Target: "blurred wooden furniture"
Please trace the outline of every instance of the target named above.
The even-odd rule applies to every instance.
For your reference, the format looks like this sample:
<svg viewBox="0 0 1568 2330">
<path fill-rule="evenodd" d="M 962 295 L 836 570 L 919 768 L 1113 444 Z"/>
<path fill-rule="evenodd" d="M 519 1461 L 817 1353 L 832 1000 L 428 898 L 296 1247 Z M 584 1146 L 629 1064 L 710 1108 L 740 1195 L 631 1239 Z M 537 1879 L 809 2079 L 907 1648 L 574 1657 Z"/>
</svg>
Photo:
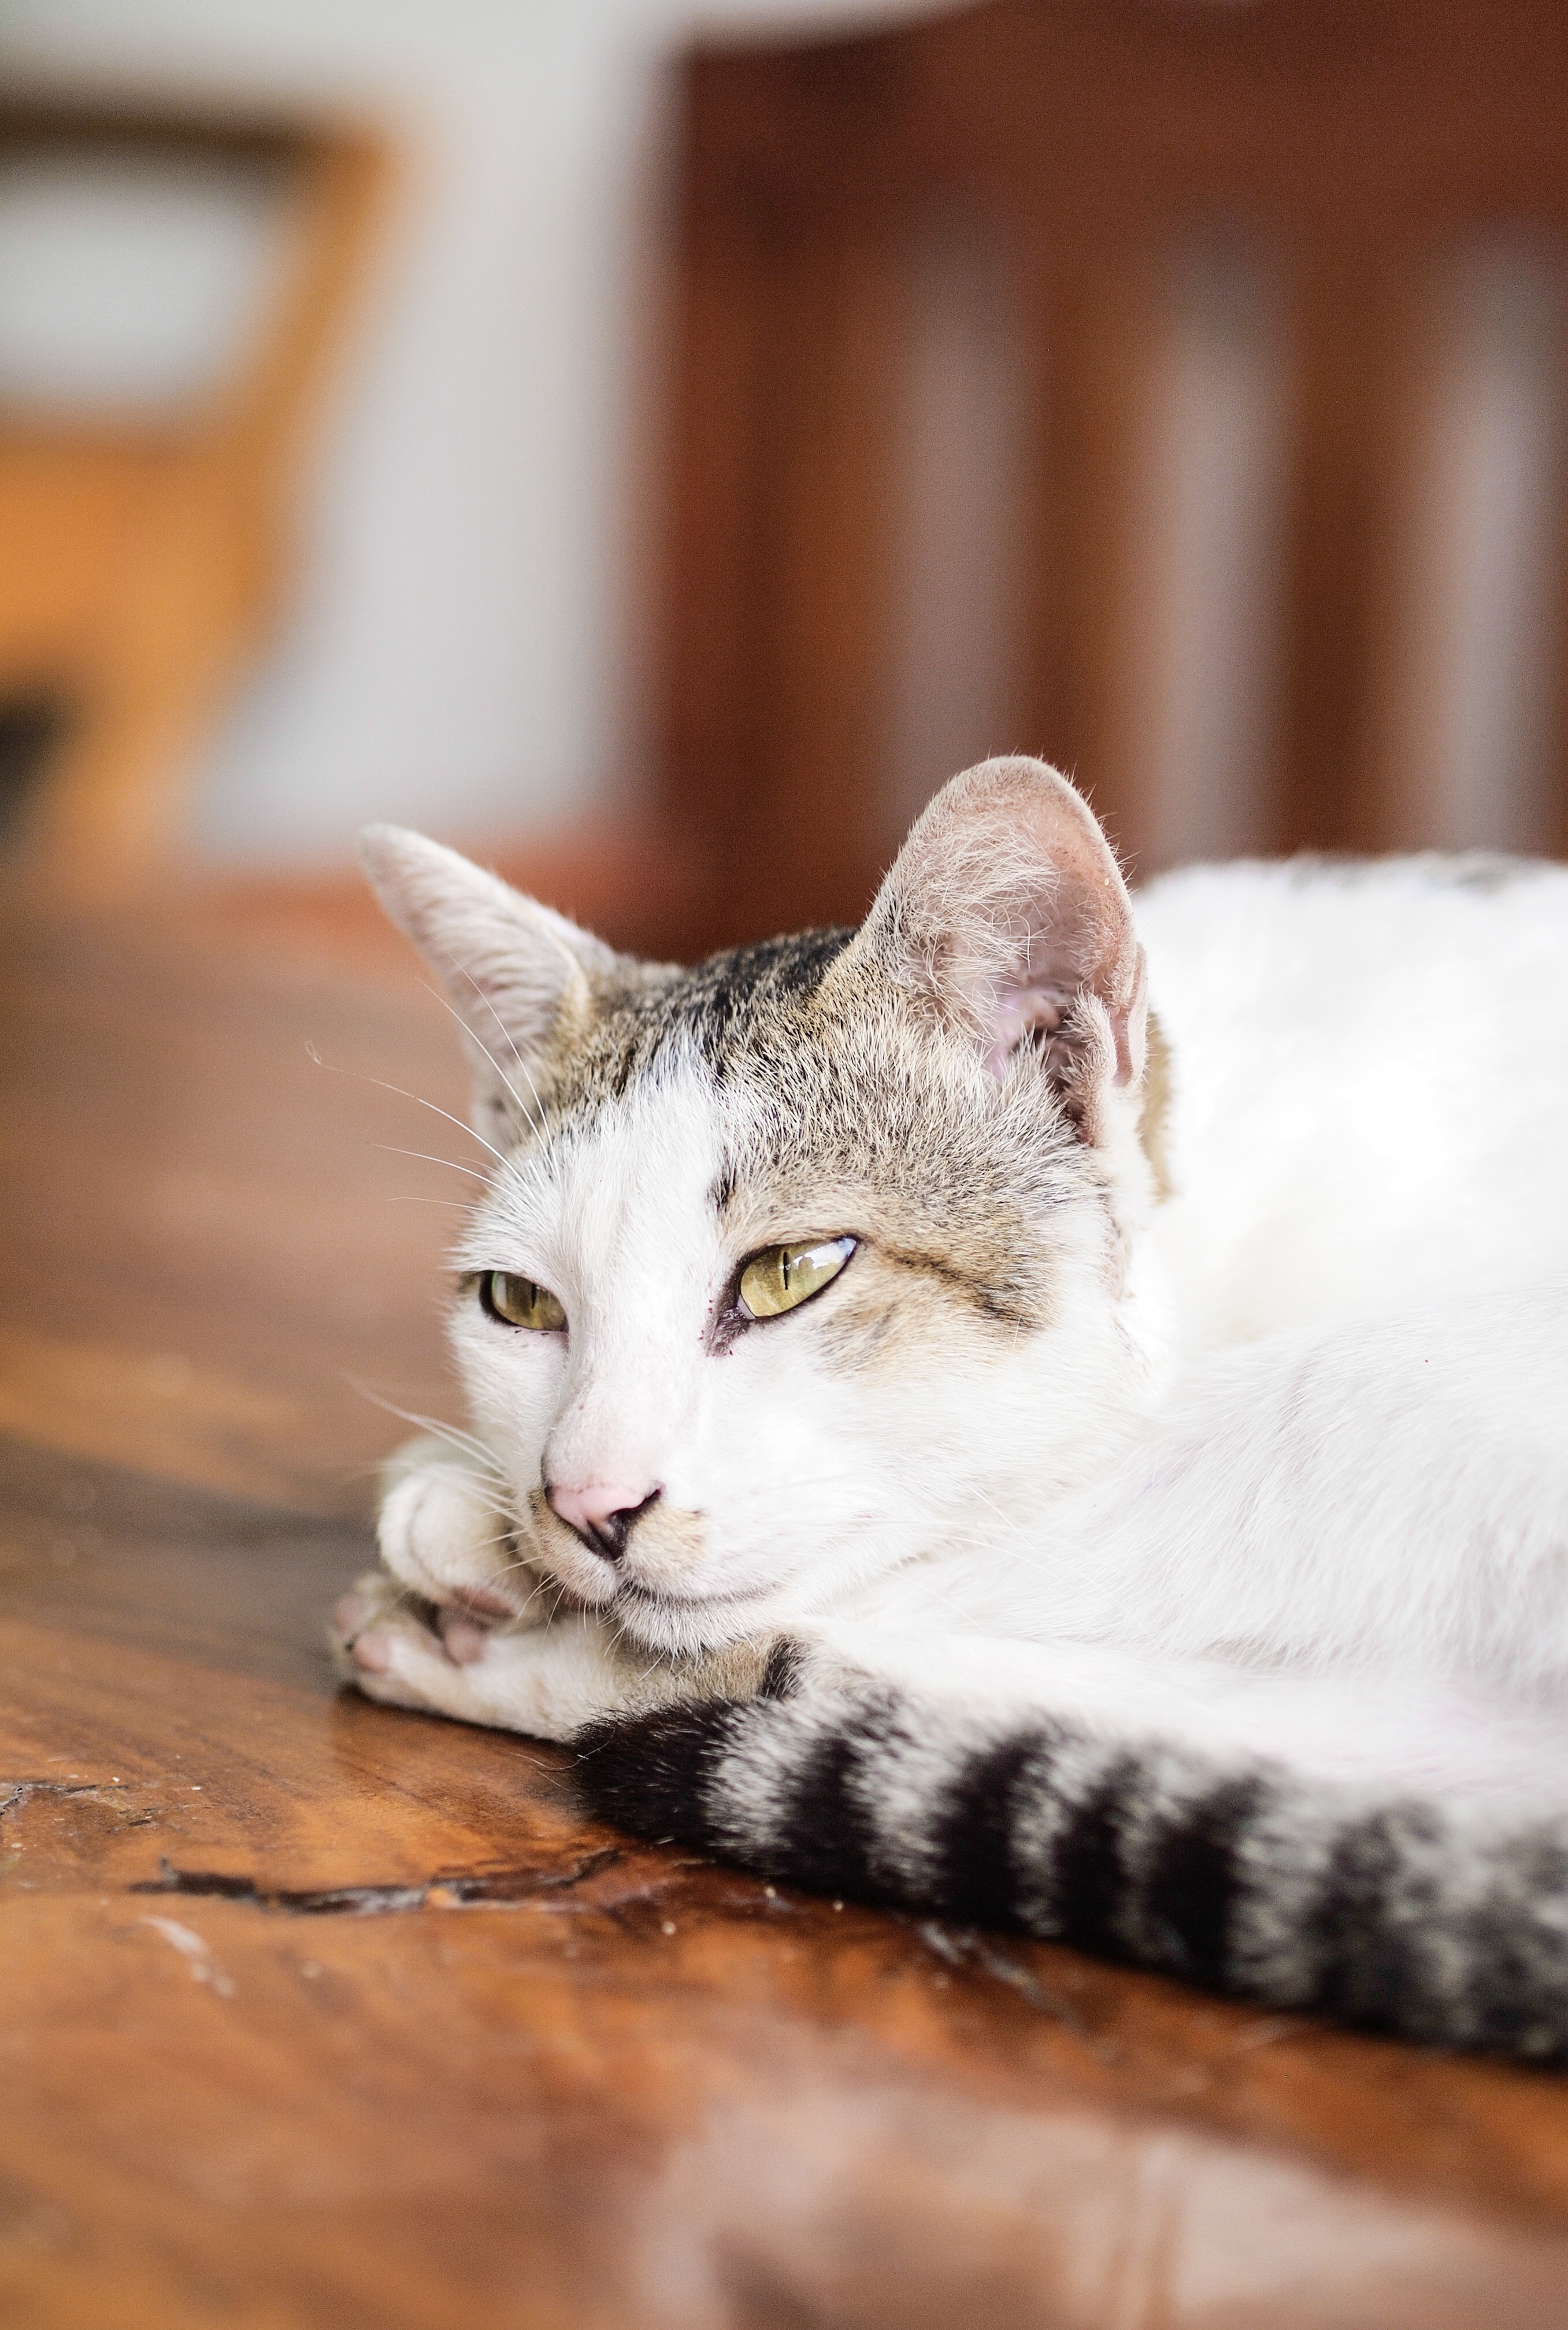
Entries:
<svg viewBox="0 0 1568 2330">
<path fill-rule="evenodd" d="M 1556 2330 L 1568 2316 L 1568 2079 L 1482 2060 L 1449 2060 L 1204 1995 L 1013 1937 L 835 1904 L 616 1835 L 572 1811 L 565 1757 L 523 1739 L 373 1706 L 336 1686 L 322 1642 L 323 1611 L 370 1558 L 371 1460 L 407 1428 L 364 1393 L 416 1413 L 454 1414 L 439 1369 L 439 1290 L 453 1225 L 440 1200 L 472 1184 L 407 1151 L 483 1161 L 483 1150 L 394 1088 L 461 1110 L 462 1067 L 449 1018 L 407 961 L 334 969 L 266 952 L 225 916 L 199 930 L 166 912 L 152 922 L 7 917 L 0 936 L 0 2322 L 45 2330 Z"/>
<path fill-rule="evenodd" d="M 1277 655 L 1256 847 L 1377 848 L 1419 840 L 1420 704 L 1392 708 L 1424 552 L 1409 547 L 1413 473 L 1433 424 L 1424 388 L 1447 296 L 1446 253 L 1498 232 L 1533 236 L 1555 266 L 1568 223 L 1568 9 L 1547 0 L 990 0 L 992 4 L 851 37 L 700 50 L 685 71 L 677 357 L 668 507 L 662 734 L 666 800 L 706 839 L 737 924 L 855 916 L 898 830 L 886 797 L 899 655 L 906 377 L 921 244 L 953 225 L 995 252 L 1012 301 L 1023 415 L 1004 515 L 1015 528 L 1019 589 L 1001 615 L 1014 684 L 974 751 L 1030 748 L 1075 770 L 1137 863 L 1160 857 L 1146 753 L 1138 743 L 1150 404 L 1157 387 L 1161 269 L 1183 234 L 1216 231 L 1266 259 L 1277 293 L 1283 380 Z M 1520 828 L 1528 847 L 1568 848 L 1562 508 L 1547 478 L 1545 792 Z"/>
<path fill-rule="evenodd" d="M 22 162 L 204 163 L 267 182 L 275 212 L 261 311 L 247 323 L 232 363 L 172 408 L 141 412 L 0 404 L 0 756 L 16 762 L 18 849 L 52 887 L 98 899 L 130 893 L 177 849 L 184 783 L 211 724 L 266 632 L 286 569 L 294 488 L 323 388 L 369 253 L 388 160 L 370 137 L 330 125 L 8 103 L 0 108 L 0 169 Z M 21 762 L 42 763 L 32 785 Z"/>
</svg>

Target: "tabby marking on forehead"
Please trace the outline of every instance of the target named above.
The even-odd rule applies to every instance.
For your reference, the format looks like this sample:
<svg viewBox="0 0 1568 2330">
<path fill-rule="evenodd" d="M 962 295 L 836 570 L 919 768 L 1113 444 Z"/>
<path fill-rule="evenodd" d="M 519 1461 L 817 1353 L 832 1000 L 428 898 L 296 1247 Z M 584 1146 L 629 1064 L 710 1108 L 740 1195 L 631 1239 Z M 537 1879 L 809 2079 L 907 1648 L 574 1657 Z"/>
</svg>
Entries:
<svg viewBox="0 0 1568 2330">
<path fill-rule="evenodd" d="M 578 1028 L 553 1063 L 551 1113 L 593 1108 L 621 1098 L 634 1083 L 677 1053 L 697 1056 L 718 1085 L 728 1083 L 749 1057 L 766 1047 L 769 1024 L 793 1022 L 801 999 L 817 988 L 824 971 L 854 935 L 847 929 L 808 932 L 719 953 L 689 969 L 638 965 L 629 976 L 603 983 L 596 992 L 597 1012 L 585 1028 Z"/>
<path fill-rule="evenodd" d="M 897 992 L 869 980 L 824 990 L 821 973 L 840 956 L 848 933 L 827 931 L 736 951 L 621 999 L 603 1013 L 554 1096 L 563 1114 L 606 1110 L 675 1059 L 712 1083 L 721 1104 L 725 1145 L 708 1192 L 713 1214 L 740 1249 L 797 1236 L 854 1234 L 987 1319 L 1016 1329 L 1044 1325 L 1050 1314 L 1050 1247 L 1038 1235 L 1044 1219 L 1093 1182 L 1093 1170 L 1065 1121 L 1053 1126 L 1048 1109 L 1007 1109 L 978 1064 L 955 1060 Z M 898 1336 L 863 1319 L 857 1334 L 835 1340 L 892 1352 L 918 1338 L 913 1316 Z"/>
</svg>

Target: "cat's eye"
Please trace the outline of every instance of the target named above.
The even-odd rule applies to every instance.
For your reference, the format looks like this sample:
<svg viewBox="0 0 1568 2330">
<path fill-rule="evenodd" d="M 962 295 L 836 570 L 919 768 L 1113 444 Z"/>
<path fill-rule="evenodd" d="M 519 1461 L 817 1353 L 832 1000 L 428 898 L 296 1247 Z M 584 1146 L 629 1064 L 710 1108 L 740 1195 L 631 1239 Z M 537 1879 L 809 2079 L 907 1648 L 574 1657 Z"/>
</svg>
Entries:
<svg viewBox="0 0 1568 2330">
<path fill-rule="evenodd" d="M 855 1249 L 856 1240 L 847 1236 L 836 1238 L 771 1246 L 752 1256 L 741 1271 L 739 1288 L 740 1307 L 744 1315 L 757 1321 L 797 1308 L 836 1277 Z"/>
<path fill-rule="evenodd" d="M 481 1305 L 491 1317 L 508 1325 L 543 1332 L 560 1331 L 568 1323 L 563 1307 L 554 1293 L 525 1276 L 495 1269 L 482 1274 L 479 1284 Z"/>
</svg>

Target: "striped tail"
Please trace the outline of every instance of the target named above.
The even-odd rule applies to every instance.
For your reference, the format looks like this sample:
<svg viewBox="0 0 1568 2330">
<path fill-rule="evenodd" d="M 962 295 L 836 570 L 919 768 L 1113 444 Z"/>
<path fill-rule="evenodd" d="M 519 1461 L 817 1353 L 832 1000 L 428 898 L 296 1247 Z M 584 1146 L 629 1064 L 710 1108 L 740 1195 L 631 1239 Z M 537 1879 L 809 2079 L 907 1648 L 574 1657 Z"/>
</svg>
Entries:
<svg viewBox="0 0 1568 2330">
<path fill-rule="evenodd" d="M 1159 1742 L 1109 1742 L 1083 1728 L 1033 1716 L 1006 1725 L 900 1688 L 865 1687 L 682 1704 L 649 1715 L 600 1722 L 577 1736 L 580 1788 L 598 1815 L 642 1835 L 694 1845 L 812 1890 L 1016 1929 L 1276 2007 L 1311 2011 L 1429 2044 L 1490 2050 L 1538 2060 L 1568 2059 L 1568 1823 L 1554 1820 L 1511 1824 L 1404 1799 L 1380 1804 L 1302 1781 L 1279 1765 L 1232 1766 Z"/>
</svg>

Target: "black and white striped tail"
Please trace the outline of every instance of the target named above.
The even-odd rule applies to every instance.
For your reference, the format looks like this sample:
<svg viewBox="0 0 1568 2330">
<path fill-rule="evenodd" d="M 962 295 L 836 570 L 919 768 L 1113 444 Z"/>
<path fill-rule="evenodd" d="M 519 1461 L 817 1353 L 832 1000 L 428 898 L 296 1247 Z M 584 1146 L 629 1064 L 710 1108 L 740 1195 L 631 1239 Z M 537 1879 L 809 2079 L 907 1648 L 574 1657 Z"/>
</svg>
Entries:
<svg viewBox="0 0 1568 2330">
<path fill-rule="evenodd" d="M 1568 1825 L 1555 1821 L 1488 1829 L 1479 1817 L 1403 1800 L 1376 1806 L 1302 1783 L 1281 1767 L 1228 1768 L 1177 1748 L 1109 1743 L 1079 1728 L 1040 1719 L 987 1728 L 954 1707 L 870 1683 L 863 1690 L 701 1702 L 598 1725 L 579 1735 L 581 1787 L 594 1812 L 632 1832 L 697 1846 L 808 1889 L 1023 1930 L 1274 2006 L 1313 2011 L 1431 2044 L 1493 2050 L 1541 2060 L 1568 2059 Z"/>
</svg>

